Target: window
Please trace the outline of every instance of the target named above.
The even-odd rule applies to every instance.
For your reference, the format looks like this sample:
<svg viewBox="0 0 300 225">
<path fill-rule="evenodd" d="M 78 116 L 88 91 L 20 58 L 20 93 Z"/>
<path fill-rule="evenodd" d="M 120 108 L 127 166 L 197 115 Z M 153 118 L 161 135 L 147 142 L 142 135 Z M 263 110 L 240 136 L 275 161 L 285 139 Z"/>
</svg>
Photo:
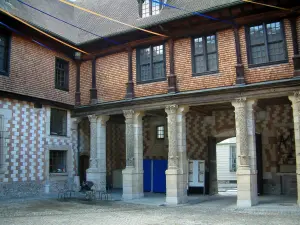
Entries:
<svg viewBox="0 0 300 225">
<path fill-rule="evenodd" d="M 69 87 L 69 63 L 66 61 L 62 59 L 56 58 L 55 76 L 55 88 L 58 89 L 68 91 Z"/>
<path fill-rule="evenodd" d="M 236 172 L 236 147 L 235 145 L 231 145 L 230 148 L 230 160 L 229 158 L 230 166 L 229 164 L 230 168 L 230 172 Z"/>
<path fill-rule="evenodd" d="M 165 134 L 164 131 L 164 126 L 157 126 L 156 135 L 157 139 L 164 139 Z"/>
<path fill-rule="evenodd" d="M 248 35 L 249 45 L 248 49 L 249 57 L 249 64 L 260 64 L 276 62 L 281 62 L 287 60 L 287 56 L 284 38 L 283 30 L 283 26 L 281 22 L 275 22 L 273 23 L 263 24 L 255 26 L 250 27 L 248 30 Z"/>
<path fill-rule="evenodd" d="M 66 173 L 67 171 L 67 151 L 55 150 L 50 150 L 50 154 L 49 171 L 51 173 Z"/>
<path fill-rule="evenodd" d="M 53 108 L 51 108 L 50 127 L 50 134 L 52 135 L 67 136 L 67 111 Z"/>
<path fill-rule="evenodd" d="M 152 15 L 158 15 L 163 5 L 157 2 L 153 2 L 152 0 L 143 0 L 145 1 L 140 1 L 140 14 L 142 18 L 148 17 Z M 156 0 L 161 2 L 163 1 L 161 0 Z"/>
<path fill-rule="evenodd" d="M 217 46 L 216 41 L 216 35 L 213 35 L 209 36 L 194 38 L 193 41 L 192 47 L 193 57 L 193 73 L 196 74 L 215 72 L 217 72 L 218 68 Z"/>
<path fill-rule="evenodd" d="M 0 74 L 8 76 L 9 54 L 9 37 L 7 35 L 3 34 L 0 33 Z"/>
<path fill-rule="evenodd" d="M 138 76 L 137 78 L 138 82 L 152 81 L 159 80 L 164 80 L 166 76 L 165 73 L 165 62 L 164 49 L 164 45 L 160 45 L 156 46 L 151 46 L 147 48 L 137 50 L 138 58 L 137 56 L 138 63 L 137 61 L 138 69 Z"/>
</svg>

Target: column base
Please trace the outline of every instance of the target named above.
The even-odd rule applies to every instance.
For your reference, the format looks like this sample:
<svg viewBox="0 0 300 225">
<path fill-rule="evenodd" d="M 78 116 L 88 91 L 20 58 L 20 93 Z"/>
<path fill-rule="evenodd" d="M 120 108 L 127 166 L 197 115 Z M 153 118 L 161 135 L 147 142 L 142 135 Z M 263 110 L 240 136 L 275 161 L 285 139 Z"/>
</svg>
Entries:
<svg viewBox="0 0 300 225">
<path fill-rule="evenodd" d="M 94 184 L 97 190 L 105 191 L 106 189 L 106 173 L 104 172 L 99 172 L 99 170 L 98 169 L 90 168 L 87 170 L 86 177 L 87 181 L 92 181 Z"/>
<path fill-rule="evenodd" d="M 186 177 L 181 170 L 177 169 L 170 169 L 166 170 L 166 186 L 167 190 L 166 195 L 166 203 L 174 205 L 187 203 L 188 199 L 187 198 L 187 194 L 186 181 L 184 180 Z"/>
<path fill-rule="evenodd" d="M 254 171 L 249 168 L 239 168 L 237 172 L 237 207 L 250 207 L 258 204 L 257 187 L 257 171 Z"/>
<path fill-rule="evenodd" d="M 123 192 L 122 199 L 125 200 L 130 200 L 134 199 L 143 198 L 144 197 L 143 186 L 143 171 L 139 172 L 136 171 L 134 167 L 127 167 L 122 171 L 123 179 Z"/>
</svg>

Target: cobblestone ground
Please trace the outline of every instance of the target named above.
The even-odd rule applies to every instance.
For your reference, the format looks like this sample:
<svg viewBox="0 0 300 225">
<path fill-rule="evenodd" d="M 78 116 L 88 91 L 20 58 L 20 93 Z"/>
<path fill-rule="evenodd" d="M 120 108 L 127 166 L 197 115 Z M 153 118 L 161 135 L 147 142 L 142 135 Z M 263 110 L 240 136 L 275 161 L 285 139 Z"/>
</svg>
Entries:
<svg viewBox="0 0 300 225">
<path fill-rule="evenodd" d="M 179 207 L 161 206 L 152 206 L 131 204 L 118 201 L 112 202 L 100 201 L 94 202 L 90 202 L 82 200 L 75 200 L 59 201 L 55 199 L 29 199 L 25 200 L 12 200 L 0 201 L 0 224 L 7 225 L 21 224 L 22 225 L 34 225 L 38 224 L 45 225 L 57 225 L 61 224 L 66 225 L 92 225 L 96 224 L 115 225 L 119 224 L 123 225 L 130 224 L 182 224 L 186 225 L 190 224 L 229 225 L 227 224 L 238 225 L 265 225 L 272 224 L 281 225 L 300 224 L 300 211 L 296 209 L 292 211 L 284 210 L 263 210 L 259 208 L 256 210 L 243 210 L 230 207 L 225 203 L 211 203 L 191 204 Z"/>
</svg>

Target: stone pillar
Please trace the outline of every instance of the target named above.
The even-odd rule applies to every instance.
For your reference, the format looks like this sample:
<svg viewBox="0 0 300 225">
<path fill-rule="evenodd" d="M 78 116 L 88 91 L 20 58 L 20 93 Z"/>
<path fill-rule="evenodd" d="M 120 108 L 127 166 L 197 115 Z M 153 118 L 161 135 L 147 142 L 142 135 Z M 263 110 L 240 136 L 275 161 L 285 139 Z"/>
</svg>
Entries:
<svg viewBox="0 0 300 225">
<path fill-rule="evenodd" d="M 235 108 L 236 133 L 237 145 L 237 164 L 238 162 L 237 171 L 237 187 L 238 191 L 237 196 L 237 207 L 249 207 L 257 204 L 257 180 L 256 157 L 255 130 L 255 121 L 253 107 L 255 104 L 255 100 L 246 100 L 246 98 L 239 98 L 232 102 L 232 104 Z"/>
<path fill-rule="evenodd" d="M 124 113 L 126 125 L 126 168 L 122 171 L 123 177 L 123 199 L 127 200 L 131 199 L 140 198 L 144 196 L 143 189 L 143 137 L 142 126 L 143 128 L 142 118 L 145 114 L 142 112 L 135 112 L 132 110 L 124 110 Z"/>
<path fill-rule="evenodd" d="M 109 116 L 102 115 L 97 117 L 97 165 L 99 170 L 100 176 L 99 175 L 100 182 L 98 185 L 99 190 L 105 191 L 106 189 L 106 123 L 109 119 Z"/>
<path fill-rule="evenodd" d="M 87 172 L 87 181 L 93 181 L 96 186 L 97 190 L 106 190 L 106 121 L 110 118 L 107 116 L 101 116 L 91 115 L 88 116 L 90 123 L 90 166 Z"/>
<path fill-rule="evenodd" d="M 300 91 L 296 92 L 295 92 L 293 96 L 289 96 L 289 98 L 292 103 L 293 112 L 294 128 L 295 149 L 296 161 L 296 166 L 297 186 L 297 202 L 300 207 Z"/>
<path fill-rule="evenodd" d="M 176 105 L 168 105 L 165 110 L 167 114 L 168 122 L 168 137 L 169 143 L 168 164 L 168 168 L 166 171 L 166 187 L 167 191 L 166 196 L 166 202 L 169 204 L 179 204 L 187 202 L 187 192 L 186 187 L 187 183 L 185 174 L 183 173 L 187 171 L 186 166 L 187 166 L 186 157 L 186 137 L 185 118 L 185 114 L 188 108 L 186 107 L 179 107 Z"/>
<path fill-rule="evenodd" d="M 72 170 L 72 175 L 75 172 L 74 183 L 75 181 L 76 187 L 77 188 L 81 187 L 80 186 L 80 181 L 78 171 L 79 163 L 78 150 L 79 152 L 78 145 L 78 124 L 81 120 L 81 118 L 73 118 L 71 122 L 71 131 L 72 149 L 72 163 L 73 161 L 72 169 L 75 168 L 75 171 L 73 171 Z"/>
<path fill-rule="evenodd" d="M 178 108 L 177 117 L 177 133 L 178 147 L 179 165 L 179 169 L 182 170 L 183 175 L 182 177 L 182 181 L 180 181 L 181 187 L 180 185 L 179 189 L 182 190 L 180 203 L 184 203 L 188 201 L 187 198 L 188 175 L 188 163 L 187 159 L 186 138 L 186 114 L 189 110 L 189 106 L 182 106 Z"/>
</svg>

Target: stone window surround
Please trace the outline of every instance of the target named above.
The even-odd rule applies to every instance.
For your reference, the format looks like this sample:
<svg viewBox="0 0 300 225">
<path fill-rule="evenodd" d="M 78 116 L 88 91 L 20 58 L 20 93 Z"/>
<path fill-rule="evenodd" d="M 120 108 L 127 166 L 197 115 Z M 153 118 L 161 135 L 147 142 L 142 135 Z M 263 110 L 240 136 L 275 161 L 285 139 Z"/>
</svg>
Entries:
<svg viewBox="0 0 300 225">
<path fill-rule="evenodd" d="M 70 177 L 74 175 L 74 167 L 72 150 L 72 146 L 68 145 L 47 145 L 45 151 L 45 166 L 44 170 L 45 172 L 45 176 L 46 180 L 49 180 L 50 177 L 59 177 L 66 176 Z M 51 150 L 62 151 L 67 151 L 67 172 L 65 173 L 50 173 L 49 170 L 50 152 Z"/>
<path fill-rule="evenodd" d="M 0 108 L 0 115 L 3 116 L 3 128 L 4 134 L 4 149 L 3 147 L 4 154 L 2 155 L 6 156 L 7 154 L 7 141 L 8 135 L 7 126 L 5 126 L 12 117 L 12 111 L 9 109 L 2 108 L 1 110 Z M 0 168 L 0 178 L 2 178 L 7 170 L 8 164 L 4 159 L 4 164 L 3 168 Z"/>
<path fill-rule="evenodd" d="M 65 109 L 60 108 L 56 107 L 46 107 L 46 133 L 47 137 L 56 137 L 64 139 L 70 139 L 71 137 L 71 115 L 69 110 L 66 110 L 67 112 L 67 134 L 66 136 L 52 135 L 50 133 L 51 114 L 51 108 L 55 108 L 65 110 Z"/>
</svg>

